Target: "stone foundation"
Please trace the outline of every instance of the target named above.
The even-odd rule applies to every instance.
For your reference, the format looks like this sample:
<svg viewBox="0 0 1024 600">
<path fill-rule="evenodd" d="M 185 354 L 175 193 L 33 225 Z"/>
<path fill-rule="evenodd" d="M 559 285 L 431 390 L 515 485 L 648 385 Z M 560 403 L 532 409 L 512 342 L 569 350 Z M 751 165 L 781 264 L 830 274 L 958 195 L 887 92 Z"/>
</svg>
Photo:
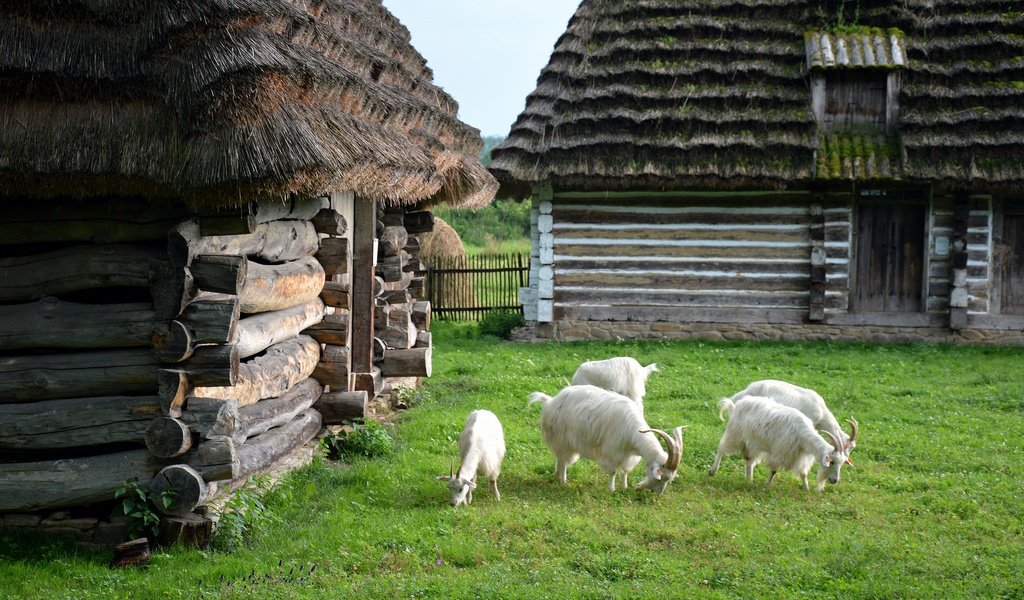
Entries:
<svg viewBox="0 0 1024 600">
<path fill-rule="evenodd" d="M 1024 330 L 967 329 L 959 331 L 928 327 L 902 327 L 867 325 L 843 326 L 820 324 L 754 324 L 609 321 L 561 321 L 552 323 L 531 323 L 515 332 L 513 338 L 522 341 L 570 341 L 636 339 L 647 339 L 777 341 L 893 342 L 900 343 L 911 342 L 991 344 L 1024 346 Z"/>
</svg>

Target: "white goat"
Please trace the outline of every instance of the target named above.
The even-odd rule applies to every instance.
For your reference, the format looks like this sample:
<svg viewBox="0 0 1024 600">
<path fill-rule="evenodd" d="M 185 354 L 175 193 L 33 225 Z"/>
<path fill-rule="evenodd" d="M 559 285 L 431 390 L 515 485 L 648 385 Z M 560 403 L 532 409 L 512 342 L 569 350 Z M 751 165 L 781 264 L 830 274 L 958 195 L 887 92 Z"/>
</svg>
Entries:
<svg viewBox="0 0 1024 600">
<path fill-rule="evenodd" d="M 567 480 L 566 469 L 581 456 L 594 460 L 610 475 L 609 490 L 615 492 L 616 475 L 621 474 L 623 488 L 627 487 L 628 473 L 643 459 L 646 463 L 646 477 L 637 487 L 661 493 L 675 477 L 681 457 L 683 444 L 683 427 L 676 427 L 672 436 L 661 430 L 651 429 L 631 398 L 591 385 L 566 386 L 553 398 L 540 392 L 530 394 L 529 403 L 539 402 L 543 404 L 541 420 L 542 437 L 556 457 L 556 476 L 563 485 Z M 669 452 L 663 451 L 655 435 L 664 438 Z"/>
<path fill-rule="evenodd" d="M 754 468 L 762 459 L 771 471 L 767 484 L 771 484 L 779 469 L 789 470 L 800 476 L 805 490 L 809 489 L 807 477 L 811 466 L 815 461 L 820 461 L 817 480 L 817 490 L 822 492 L 826 479 L 834 484 L 839 482 L 841 468 L 847 456 L 835 435 L 826 430 L 822 432 L 832 439 L 831 446 L 818 434 L 811 420 L 797 409 L 777 403 L 770 398 L 759 396 L 746 396 L 734 402 L 728 398 L 722 398 L 719 403 L 720 414 L 731 412 L 725 431 L 720 441 L 715 458 L 708 475 L 716 474 L 723 455 L 741 452 L 746 462 L 745 478 L 752 481 Z"/>
<path fill-rule="evenodd" d="M 615 357 L 606 360 L 590 361 L 582 363 L 573 376 L 571 385 L 593 385 L 631 398 L 643 411 L 643 399 L 646 393 L 645 386 L 650 373 L 658 371 L 657 365 L 653 363 L 645 367 L 632 357 Z"/>
<path fill-rule="evenodd" d="M 849 455 L 855 446 L 859 425 L 853 418 L 846 420 L 851 426 L 851 434 L 847 436 L 821 396 L 813 390 L 778 380 L 760 380 L 751 383 L 743 390 L 733 395 L 731 399 L 733 403 L 746 396 L 759 396 L 768 397 L 783 405 L 797 409 L 809 418 L 816 428 L 829 431 L 841 441 L 847 457 L 847 463 L 852 465 Z"/>
<path fill-rule="evenodd" d="M 490 480 L 490 487 L 496 499 L 500 500 L 497 481 L 506 450 L 502 426 L 495 413 L 481 409 L 470 412 L 459 441 L 460 458 L 461 462 L 459 469 L 455 472 L 453 460 L 449 476 L 437 476 L 438 480 L 446 481 L 451 494 L 451 504 L 456 507 L 464 503 L 468 505 L 472 502 L 472 493 L 476 486 L 476 477 L 480 475 Z"/>
</svg>

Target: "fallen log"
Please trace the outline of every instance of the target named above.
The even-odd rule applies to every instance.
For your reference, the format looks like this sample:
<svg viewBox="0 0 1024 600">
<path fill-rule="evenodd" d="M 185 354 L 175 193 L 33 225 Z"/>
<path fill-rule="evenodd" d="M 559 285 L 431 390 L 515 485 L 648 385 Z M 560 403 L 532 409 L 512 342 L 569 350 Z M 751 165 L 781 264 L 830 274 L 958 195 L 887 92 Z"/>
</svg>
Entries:
<svg viewBox="0 0 1024 600">
<path fill-rule="evenodd" d="M 148 287 L 150 280 L 149 260 L 159 258 L 164 254 L 156 245 L 128 244 L 114 244 L 100 245 L 86 244 L 29 256 L 0 258 L 0 302 L 37 299 L 43 296 L 103 287 Z"/>
<path fill-rule="evenodd" d="M 104 397 L 64 399 L 15 404 L 0 404 L 0 449 L 27 450 L 89 447 L 122 442 L 143 442 L 149 422 L 160 415 L 160 402 L 158 396 L 111 396 Z"/>
<path fill-rule="evenodd" d="M 238 293 L 241 312 L 245 314 L 258 313 L 279 310 L 306 303 L 318 297 L 325 283 L 325 272 L 320 263 L 313 257 L 306 257 L 278 265 L 264 265 L 249 261 L 246 276 Z"/>
<path fill-rule="evenodd" d="M 317 297 L 304 304 L 281 310 L 264 313 L 244 318 L 238 322 L 235 341 L 241 358 L 252 356 L 277 343 L 296 337 L 299 333 L 321 321 L 324 315 L 324 303 Z"/>
<path fill-rule="evenodd" d="M 115 545 L 113 558 L 110 564 L 110 568 L 139 567 L 145 567 L 151 562 L 151 554 L 148 538 L 142 537 Z"/>
<path fill-rule="evenodd" d="M 158 320 L 151 303 L 100 304 L 83 304 L 64 301 L 52 296 L 47 296 L 33 303 L 13 305 L 0 305 L 0 323 L 4 324 L 0 329 L 0 350 L 10 350 L 32 348 L 116 348 L 149 346 L 154 333 L 165 327 L 164 321 Z"/>
<path fill-rule="evenodd" d="M 205 254 L 214 255 L 235 255 L 270 263 L 287 261 L 313 255 L 319 247 L 319 238 L 312 222 L 292 220 L 284 221 L 273 221 L 257 225 L 252 233 L 238 235 L 202 236 L 197 222 L 191 220 L 179 224 L 168 233 L 168 251 L 173 263 L 180 266 L 188 266 L 194 257 Z"/>
<path fill-rule="evenodd" d="M 306 335 L 301 335 L 290 340 L 276 344 L 267 349 L 265 353 L 239 366 L 238 382 L 234 386 L 220 387 L 197 387 L 192 391 L 191 396 L 225 400 L 234 398 L 240 407 L 249 405 L 263 399 L 280 396 L 297 383 L 311 375 L 319 359 L 320 347 L 317 341 Z"/>
<path fill-rule="evenodd" d="M 125 349 L 55 354 L 20 356 L 8 356 L 0 358 L 0 404 L 77 397 L 94 397 L 115 395 L 152 394 L 157 390 L 157 378 L 158 362 L 149 349 Z"/>
</svg>

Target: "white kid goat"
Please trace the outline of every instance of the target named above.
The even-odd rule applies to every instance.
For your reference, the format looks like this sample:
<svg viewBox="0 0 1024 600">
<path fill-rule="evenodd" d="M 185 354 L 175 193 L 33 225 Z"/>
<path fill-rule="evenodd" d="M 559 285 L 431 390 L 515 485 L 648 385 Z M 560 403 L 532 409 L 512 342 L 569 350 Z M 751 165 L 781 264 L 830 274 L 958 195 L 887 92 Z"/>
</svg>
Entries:
<svg viewBox="0 0 1024 600">
<path fill-rule="evenodd" d="M 637 487 L 661 493 L 676 476 L 683 449 L 683 427 L 676 427 L 672 436 L 663 431 L 650 428 L 631 398 L 591 385 L 566 386 L 553 398 L 540 392 L 530 394 L 529 403 L 542 402 L 541 429 L 543 439 L 556 457 L 556 474 L 560 483 L 565 484 L 567 480 L 566 469 L 581 456 L 596 461 L 604 471 L 610 474 L 609 490 L 615 492 L 616 475 L 621 474 L 623 488 L 627 487 L 628 473 L 643 459 L 646 464 L 646 476 Z M 656 436 L 663 438 L 668 448 L 667 452 L 663 450 Z"/>
<path fill-rule="evenodd" d="M 610 359 L 584 362 L 576 371 L 572 379 L 571 385 L 593 385 L 631 398 L 643 411 L 643 399 L 646 392 L 645 386 L 650 373 L 658 371 L 656 363 L 643 367 L 636 359 L 629 357 L 615 357 Z"/>
<path fill-rule="evenodd" d="M 804 489 L 809 490 L 807 475 L 813 462 L 820 462 L 817 480 L 817 490 L 822 492 L 826 480 L 834 484 L 839 482 L 841 468 L 847 456 L 836 436 L 828 431 L 822 431 L 832 442 L 831 446 L 820 436 L 809 418 L 794 408 L 780 404 L 769 398 L 758 396 L 746 396 L 734 402 L 728 398 L 722 398 L 719 403 L 720 414 L 731 412 L 725 431 L 720 441 L 715 459 L 708 474 L 715 475 L 724 455 L 741 452 L 746 462 L 745 476 L 749 480 L 753 480 L 754 467 L 763 459 L 770 472 L 767 484 L 771 484 L 777 472 L 783 469 L 789 470 L 801 477 Z"/>
<path fill-rule="evenodd" d="M 460 438 L 459 445 L 461 463 L 457 473 L 452 462 L 449 476 L 437 476 L 438 480 L 446 481 L 451 494 L 451 504 L 456 507 L 464 503 L 468 505 L 472 502 L 472 493 L 476 486 L 476 481 L 478 474 L 490 480 L 490 486 L 496 500 L 500 500 L 497 481 L 506 450 L 502 426 L 495 413 L 481 409 L 470 412 Z"/>
<path fill-rule="evenodd" d="M 849 455 L 856 446 L 856 441 L 859 425 L 853 418 L 846 420 L 851 426 L 851 434 L 847 436 L 821 396 L 813 390 L 782 381 L 769 379 L 752 382 L 743 390 L 733 395 L 731 399 L 733 403 L 746 396 L 759 396 L 768 397 L 783 405 L 797 409 L 809 418 L 816 428 L 828 431 L 839 438 L 847 455 L 847 463 L 852 465 Z"/>
</svg>

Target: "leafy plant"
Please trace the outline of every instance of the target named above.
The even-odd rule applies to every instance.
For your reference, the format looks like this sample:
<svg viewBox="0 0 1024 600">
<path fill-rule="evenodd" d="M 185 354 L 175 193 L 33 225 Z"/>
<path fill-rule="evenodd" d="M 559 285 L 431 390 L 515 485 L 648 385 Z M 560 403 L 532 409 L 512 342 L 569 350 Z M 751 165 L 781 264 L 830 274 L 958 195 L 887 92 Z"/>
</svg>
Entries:
<svg viewBox="0 0 1024 600">
<path fill-rule="evenodd" d="M 368 420 L 364 424 L 352 423 L 344 426 L 337 432 L 329 434 L 323 438 L 323 444 L 327 452 L 328 458 L 336 460 L 361 456 L 369 458 L 388 455 L 394 451 L 394 445 L 392 437 L 380 422 L 375 420 Z"/>
<path fill-rule="evenodd" d="M 421 387 L 400 386 L 393 388 L 392 395 L 392 406 L 405 409 L 410 408 L 430 399 L 430 392 Z"/>
<path fill-rule="evenodd" d="M 248 478 L 245 484 L 233 492 L 219 513 L 216 528 L 211 539 L 212 548 L 223 551 L 232 551 L 243 546 L 255 531 L 262 527 L 279 521 L 280 517 L 270 510 L 265 500 L 269 492 L 269 482 L 265 477 Z"/>
<path fill-rule="evenodd" d="M 490 335 L 504 339 L 510 339 L 513 330 L 524 325 L 525 320 L 522 314 L 516 311 L 505 309 L 495 309 L 487 312 L 478 324 L 479 330 L 482 335 Z"/>
<path fill-rule="evenodd" d="M 173 503 L 177 491 L 171 488 L 164 490 L 158 494 L 149 489 L 146 485 L 139 482 L 137 477 L 126 481 L 115 490 L 115 499 L 121 499 L 120 507 L 114 507 L 113 516 L 122 514 L 128 518 L 129 535 L 134 538 L 144 534 L 148 537 L 155 537 L 159 534 L 160 516 L 160 511 L 169 508 Z"/>
</svg>

